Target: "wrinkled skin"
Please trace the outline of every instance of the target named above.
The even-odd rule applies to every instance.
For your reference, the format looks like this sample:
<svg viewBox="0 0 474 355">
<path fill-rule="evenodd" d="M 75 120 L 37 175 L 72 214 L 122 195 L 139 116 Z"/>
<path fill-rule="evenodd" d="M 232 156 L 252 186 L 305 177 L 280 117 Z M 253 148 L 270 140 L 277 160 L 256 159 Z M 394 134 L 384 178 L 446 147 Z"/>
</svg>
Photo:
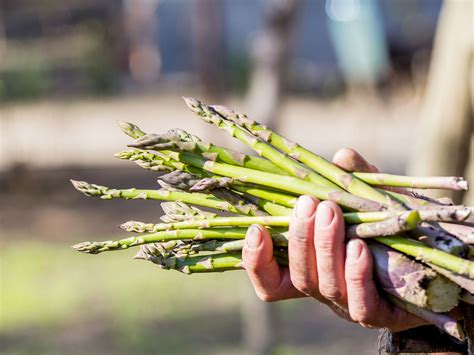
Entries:
<svg viewBox="0 0 474 355">
<path fill-rule="evenodd" d="M 275 301 L 301 297 L 311 297 L 327 305 L 340 317 L 368 328 L 387 328 L 393 331 L 399 331 L 426 324 L 426 322 L 394 306 L 379 295 L 373 279 L 373 261 L 370 251 L 364 241 L 356 239 L 344 244 L 344 222 L 341 209 L 334 203 L 330 201 L 321 202 L 312 196 L 300 196 L 293 212 L 289 230 L 289 267 L 279 267 L 272 254 L 272 241 L 266 229 L 256 225 L 250 227 L 247 234 L 243 251 L 244 266 L 257 295 L 264 301 Z M 377 172 L 378 170 L 355 151 L 346 148 L 338 151 L 332 160 L 335 164 L 347 171 Z"/>
</svg>

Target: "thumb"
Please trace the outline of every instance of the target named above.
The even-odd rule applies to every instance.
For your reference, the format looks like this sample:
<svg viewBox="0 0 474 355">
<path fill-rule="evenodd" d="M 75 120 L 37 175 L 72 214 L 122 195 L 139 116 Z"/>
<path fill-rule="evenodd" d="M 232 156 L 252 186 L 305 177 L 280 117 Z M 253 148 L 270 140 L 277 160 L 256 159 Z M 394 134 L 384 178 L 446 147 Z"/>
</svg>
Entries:
<svg viewBox="0 0 474 355">
<path fill-rule="evenodd" d="M 306 296 L 296 289 L 291 282 L 290 274 L 288 268 L 280 268 L 273 256 L 273 245 L 272 240 L 267 230 L 263 227 L 256 225 L 252 225 L 248 230 L 242 253 L 244 266 L 252 284 L 258 297 L 264 301 L 273 301 Z"/>
<path fill-rule="evenodd" d="M 368 162 L 356 151 L 352 149 L 348 148 L 342 148 L 336 152 L 333 158 L 333 163 L 342 169 L 351 172 L 363 172 L 376 173 L 380 171 L 377 168 Z"/>
</svg>

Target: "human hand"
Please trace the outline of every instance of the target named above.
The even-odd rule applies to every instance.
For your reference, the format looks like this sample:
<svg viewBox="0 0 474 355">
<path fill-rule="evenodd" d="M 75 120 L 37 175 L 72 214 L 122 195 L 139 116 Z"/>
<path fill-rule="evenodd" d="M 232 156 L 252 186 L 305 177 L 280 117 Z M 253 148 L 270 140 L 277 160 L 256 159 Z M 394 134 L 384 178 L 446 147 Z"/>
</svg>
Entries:
<svg viewBox="0 0 474 355">
<path fill-rule="evenodd" d="M 373 279 L 373 263 L 371 253 L 364 241 L 359 239 L 350 240 L 345 246 L 345 232 L 342 212 L 338 205 L 331 201 L 321 201 L 309 196 L 301 196 L 298 200 L 292 215 L 289 231 L 289 267 L 280 267 L 274 259 L 272 241 L 266 228 L 255 225 L 250 227 L 247 233 L 243 250 L 243 260 L 246 271 L 259 298 L 268 302 L 301 297 L 312 297 L 328 306 L 342 318 L 369 328 L 387 328 L 393 331 L 399 331 L 426 324 L 426 322 L 398 308 L 380 296 Z M 334 157 L 333 162 L 346 171 L 356 171 L 377 172 L 376 168 L 370 164 L 356 152 L 350 149 L 340 149 Z"/>
</svg>

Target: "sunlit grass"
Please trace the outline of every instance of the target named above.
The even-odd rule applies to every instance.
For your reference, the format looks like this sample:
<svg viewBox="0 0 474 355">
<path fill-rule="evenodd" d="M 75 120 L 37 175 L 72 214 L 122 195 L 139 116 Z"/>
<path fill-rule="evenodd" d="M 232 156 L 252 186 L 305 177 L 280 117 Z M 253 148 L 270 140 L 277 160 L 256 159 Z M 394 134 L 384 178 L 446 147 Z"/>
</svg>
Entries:
<svg viewBox="0 0 474 355">
<path fill-rule="evenodd" d="M 66 245 L 27 242 L 7 244 L 0 252 L 1 266 L 1 275 L 0 330 L 39 325 L 53 325 L 74 320 L 86 319 L 92 315 L 126 322 L 149 319 L 190 317 L 210 310 L 215 311 L 232 308 L 239 304 L 239 285 L 245 276 L 239 272 L 229 272 L 225 274 L 199 275 L 188 276 L 172 271 L 162 270 L 149 262 L 132 260 L 135 251 L 112 252 L 94 256 L 76 253 Z"/>
</svg>

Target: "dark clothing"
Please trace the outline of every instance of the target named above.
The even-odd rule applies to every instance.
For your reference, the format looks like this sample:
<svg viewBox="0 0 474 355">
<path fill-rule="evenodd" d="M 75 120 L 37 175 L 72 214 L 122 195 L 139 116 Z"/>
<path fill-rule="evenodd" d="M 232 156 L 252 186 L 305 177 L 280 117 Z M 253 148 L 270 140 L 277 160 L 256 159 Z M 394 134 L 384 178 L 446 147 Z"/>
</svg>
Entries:
<svg viewBox="0 0 474 355">
<path fill-rule="evenodd" d="M 393 333 L 385 329 L 381 331 L 379 339 L 379 353 L 385 353 L 393 354 L 402 353 L 422 353 L 445 352 L 453 352 L 465 354 L 474 355 L 474 306 L 467 305 L 463 304 L 462 308 L 464 319 L 464 327 L 467 338 L 466 342 L 461 343 L 434 326 L 428 325 L 415 328 L 400 332 Z"/>
</svg>

